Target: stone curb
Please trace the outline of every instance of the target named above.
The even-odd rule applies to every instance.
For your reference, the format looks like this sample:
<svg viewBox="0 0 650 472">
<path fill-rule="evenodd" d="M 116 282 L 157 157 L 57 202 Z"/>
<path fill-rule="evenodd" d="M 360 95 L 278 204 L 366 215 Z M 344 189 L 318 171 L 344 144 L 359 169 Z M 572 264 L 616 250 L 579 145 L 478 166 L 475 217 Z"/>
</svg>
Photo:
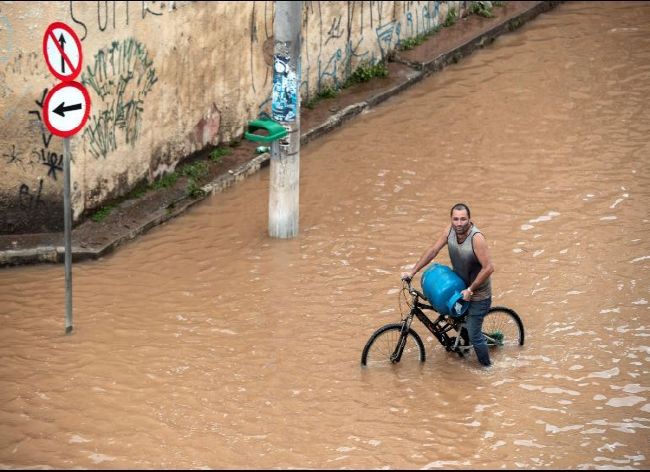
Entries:
<svg viewBox="0 0 650 472">
<path fill-rule="evenodd" d="M 375 106 L 400 93 L 435 72 L 440 71 L 459 57 L 467 56 L 499 36 L 510 32 L 539 15 L 552 9 L 564 2 L 560 1 L 542 1 L 534 4 L 528 9 L 506 18 L 486 31 L 458 46 L 426 62 L 410 61 L 396 55 L 393 61 L 405 64 L 414 69 L 403 82 L 390 89 L 378 93 L 363 102 L 350 105 L 331 116 L 322 124 L 311 129 L 301 135 L 301 144 L 305 144 L 343 125 L 367 109 Z M 128 233 L 117 238 L 98 249 L 88 249 L 73 245 L 72 252 L 73 262 L 101 258 L 123 244 L 172 218 L 177 217 L 193 206 L 209 196 L 222 192 L 247 177 L 254 174 L 270 163 L 270 153 L 264 153 L 254 158 L 210 183 L 203 186 L 204 197 L 196 198 L 184 197 L 172 203 L 173 210 L 162 209 L 154 213 L 150 219 Z M 65 250 L 63 246 L 55 246 L 47 245 L 28 249 L 0 251 L 0 267 L 28 264 L 64 262 Z"/>
<path fill-rule="evenodd" d="M 439 72 L 459 58 L 465 57 L 477 50 L 494 41 L 497 37 L 517 30 L 524 24 L 541 14 L 551 10 L 563 2 L 561 1 L 542 1 L 534 3 L 532 1 L 530 8 L 507 17 L 487 30 L 462 44 L 449 50 L 426 62 L 409 60 L 401 57 L 397 54 L 393 61 L 402 63 L 417 70 L 423 71 L 426 77 L 435 72 Z"/>
</svg>

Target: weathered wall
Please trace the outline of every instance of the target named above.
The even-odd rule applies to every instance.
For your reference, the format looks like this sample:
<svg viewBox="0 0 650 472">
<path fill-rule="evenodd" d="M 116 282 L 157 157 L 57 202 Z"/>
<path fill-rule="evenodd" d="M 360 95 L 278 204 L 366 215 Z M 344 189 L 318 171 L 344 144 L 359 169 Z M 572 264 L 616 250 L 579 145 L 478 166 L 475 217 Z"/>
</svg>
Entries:
<svg viewBox="0 0 650 472">
<path fill-rule="evenodd" d="M 210 145 L 240 137 L 248 121 L 262 111 L 270 112 L 272 77 L 274 1 L 229 2 L 181 2 L 56 1 L 50 2 L 0 2 L 0 234 L 61 231 L 62 227 L 62 139 L 51 135 L 43 123 L 41 113 L 45 94 L 59 82 L 49 71 L 42 54 L 42 38 L 49 23 L 61 21 L 72 27 L 82 41 L 83 71 L 77 79 L 91 92 L 91 115 L 85 128 L 71 139 L 72 163 L 72 202 L 75 219 L 109 199 L 125 194 L 142 179 L 152 180 L 175 167 L 183 158 Z M 307 100 L 319 92 L 325 84 L 340 85 L 361 61 L 381 61 L 404 40 L 438 26 L 452 7 L 464 14 L 470 2 L 328 1 L 303 2 L 301 99 Z"/>
</svg>

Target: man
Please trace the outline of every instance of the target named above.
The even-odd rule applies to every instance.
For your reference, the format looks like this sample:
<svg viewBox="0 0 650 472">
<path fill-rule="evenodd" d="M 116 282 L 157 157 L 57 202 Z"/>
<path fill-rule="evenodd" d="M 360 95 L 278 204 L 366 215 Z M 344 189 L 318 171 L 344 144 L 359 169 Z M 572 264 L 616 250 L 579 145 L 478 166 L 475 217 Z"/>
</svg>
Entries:
<svg viewBox="0 0 650 472">
<path fill-rule="evenodd" d="M 418 271 L 428 265 L 445 245 L 449 245 L 449 253 L 453 269 L 467 284 L 467 288 L 462 291 L 463 299 L 470 302 L 467 314 L 467 321 L 466 326 L 471 343 L 474 347 L 479 362 L 486 367 L 491 365 L 488 349 L 482 330 L 483 320 L 491 305 L 491 282 L 490 277 L 494 270 L 489 250 L 484 236 L 476 226 L 470 221 L 470 211 L 466 204 L 460 203 L 451 208 L 451 222 L 445 228 L 434 244 L 424 253 L 411 271 L 402 275 L 403 280 L 411 280 Z"/>
</svg>

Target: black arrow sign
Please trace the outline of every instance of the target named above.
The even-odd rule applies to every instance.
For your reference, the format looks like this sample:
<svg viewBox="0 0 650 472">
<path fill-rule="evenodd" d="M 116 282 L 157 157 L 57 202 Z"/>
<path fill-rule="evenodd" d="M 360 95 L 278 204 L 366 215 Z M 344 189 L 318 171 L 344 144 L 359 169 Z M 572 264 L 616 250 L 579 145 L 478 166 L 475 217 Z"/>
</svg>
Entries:
<svg viewBox="0 0 650 472">
<path fill-rule="evenodd" d="M 65 102 L 63 102 L 52 111 L 62 117 L 65 117 L 65 112 L 76 110 L 81 110 L 82 108 L 82 104 L 77 104 L 73 105 L 65 106 Z"/>
<path fill-rule="evenodd" d="M 65 74 L 65 62 L 64 58 L 65 38 L 63 34 L 64 33 L 61 33 L 59 38 L 59 42 L 61 46 L 61 64 L 62 74 Z"/>
</svg>

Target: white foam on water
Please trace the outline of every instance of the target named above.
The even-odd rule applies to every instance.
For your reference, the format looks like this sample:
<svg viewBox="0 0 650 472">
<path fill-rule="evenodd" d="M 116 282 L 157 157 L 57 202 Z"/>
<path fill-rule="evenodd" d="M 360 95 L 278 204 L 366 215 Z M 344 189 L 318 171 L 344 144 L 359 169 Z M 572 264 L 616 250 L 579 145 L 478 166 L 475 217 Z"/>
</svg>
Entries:
<svg viewBox="0 0 650 472">
<path fill-rule="evenodd" d="M 641 402 L 646 401 L 646 398 L 637 396 L 630 396 L 626 397 L 619 397 L 610 399 L 606 404 L 606 405 L 614 407 L 618 407 L 633 406 Z"/>
<path fill-rule="evenodd" d="M 555 434 L 554 433 L 570 431 L 574 430 L 578 430 L 584 428 L 584 425 L 572 425 L 563 427 L 559 427 L 548 423 L 546 423 L 546 432 Z"/>
<path fill-rule="evenodd" d="M 550 221 L 552 218 L 560 215 L 560 213 L 554 211 L 550 211 L 547 215 L 544 215 L 537 218 L 529 221 L 531 223 L 535 223 L 547 221 Z"/>
<path fill-rule="evenodd" d="M 650 259 L 650 255 L 645 256 L 641 257 L 632 260 L 630 263 L 634 263 L 649 259 Z"/>
<path fill-rule="evenodd" d="M 589 373 L 588 377 L 593 378 L 610 378 L 619 374 L 620 374 L 620 371 L 618 367 L 605 371 Z"/>
<path fill-rule="evenodd" d="M 612 309 L 605 309 L 600 311 L 600 314 L 615 313 L 620 313 L 620 308 L 614 308 Z"/>
<path fill-rule="evenodd" d="M 102 454 L 93 454 L 87 457 L 92 460 L 95 464 L 99 464 L 106 461 L 114 461 L 115 457 Z"/>
<path fill-rule="evenodd" d="M 232 335 L 236 335 L 237 333 L 229 329 L 220 329 L 214 328 L 210 331 L 216 332 L 220 332 L 226 334 Z"/>
<path fill-rule="evenodd" d="M 538 444 L 535 441 L 537 440 L 515 440 L 514 443 L 516 445 L 528 447 L 543 448 L 547 447 L 546 446 Z"/>
<path fill-rule="evenodd" d="M 639 384 L 629 384 L 624 387 L 615 386 L 611 386 L 612 389 L 617 390 L 622 390 L 627 393 L 638 393 L 650 390 L 650 387 L 644 387 Z"/>
<path fill-rule="evenodd" d="M 422 467 L 423 470 L 436 469 L 440 468 L 443 469 L 447 469 L 451 467 L 460 466 L 468 466 L 471 464 L 468 462 L 463 462 L 463 463 L 456 461 L 435 461 L 427 464 Z"/>
</svg>

